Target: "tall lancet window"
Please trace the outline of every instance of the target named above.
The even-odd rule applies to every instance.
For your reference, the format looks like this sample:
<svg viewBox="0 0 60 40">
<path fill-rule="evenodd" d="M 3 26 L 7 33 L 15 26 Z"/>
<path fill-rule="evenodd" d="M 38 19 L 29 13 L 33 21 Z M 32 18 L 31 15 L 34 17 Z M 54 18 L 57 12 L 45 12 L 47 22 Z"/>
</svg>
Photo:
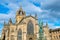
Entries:
<svg viewBox="0 0 60 40">
<path fill-rule="evenodd" d="M 20 29 L 19 28 L 18 33 L 17 37 L 18 35 L 17 40 L 22 40 L 22 30 Z"/>
<path fill-rule="evenodd" d="M 30 20 L 27 25 L 27 34 L 31 35 L 34 34 L 34 26 L 31 20 Z"/>
</svg>

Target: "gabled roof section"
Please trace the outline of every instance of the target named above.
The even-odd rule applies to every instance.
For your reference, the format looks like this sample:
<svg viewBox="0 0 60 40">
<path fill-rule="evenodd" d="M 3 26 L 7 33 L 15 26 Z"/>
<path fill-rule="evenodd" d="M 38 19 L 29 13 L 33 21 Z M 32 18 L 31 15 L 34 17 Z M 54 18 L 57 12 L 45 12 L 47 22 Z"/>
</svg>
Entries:
<svg viewBox="0 0 60 40">
<path fill-rule="evenodd" d="M 32 16 L 27 16 L 23 18 L 22 19 L 18 24 L 20 23 L 25 19 L 31 17 L 36 20 L 39 20 Z"/>
</svg>

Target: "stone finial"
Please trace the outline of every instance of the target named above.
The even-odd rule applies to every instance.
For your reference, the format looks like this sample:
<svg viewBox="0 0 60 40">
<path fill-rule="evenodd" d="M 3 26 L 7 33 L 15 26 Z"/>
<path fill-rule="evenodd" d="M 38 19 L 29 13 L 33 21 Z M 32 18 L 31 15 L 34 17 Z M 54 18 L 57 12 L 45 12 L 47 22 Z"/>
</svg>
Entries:
<svg viewBox="0 0 60 40">
<path fill-rule="evenodd" d="M 19 15 L 21 11 L 23 11 L 22 6 L 21 5 L 19 9 L 16 14 L 17 15 Z"/>
<path fill-rule="evenodd" d="M 12 22 L 11 17 L 9 20 L 9 24 L 13 23 Z"/>
<path fill-rule="evenodd" d="M 46 21 L 46 27 L 48 27 L 48 23 Z"/>
<path fill-rule="evenodd" d="M 4 27 L 6 24 L 4 20 L 4 22 Z"/>
<path fill-rule="evenodd" d="M 30 15 L 31 17 L 31 12 Z"/>
<path fill-rule="evenodd" d="M 35 12 L 35 17 L 37 20 L 37 14 Z"/>
<path fill-rule="evenodd" d="M 22 11 L 23 11 L 22 7 L 21 5 L 19 10 Z"/>
</svg>

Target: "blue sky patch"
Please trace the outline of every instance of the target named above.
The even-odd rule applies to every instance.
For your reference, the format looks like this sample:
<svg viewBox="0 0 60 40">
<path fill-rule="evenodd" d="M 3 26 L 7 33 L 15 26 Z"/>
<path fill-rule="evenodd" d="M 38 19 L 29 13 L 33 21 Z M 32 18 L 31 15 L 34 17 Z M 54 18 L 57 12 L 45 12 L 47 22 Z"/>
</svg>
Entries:
<svg viewBox="0 0 60 40">
<path fill-rule="evenodd" d="M 8 8 L 3 5 L 0 4 L 0 13 L 6 13 L 10 10 Z"/>
</svg>

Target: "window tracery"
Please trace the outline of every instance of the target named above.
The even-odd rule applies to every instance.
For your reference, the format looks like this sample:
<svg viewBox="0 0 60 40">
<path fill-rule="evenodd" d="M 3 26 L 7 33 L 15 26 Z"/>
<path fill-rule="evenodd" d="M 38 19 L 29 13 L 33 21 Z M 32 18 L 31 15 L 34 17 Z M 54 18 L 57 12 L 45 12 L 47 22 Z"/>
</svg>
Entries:
<svg viewBox="0 0 60 40">
<path fill-rule="evenodd" d="M 20 28 L 18 31 L 18 36 L 17 34 L 18 37 L 17 38 L 18 40 L 22 40 L 22 30 Z"/>
<path fill-rule="evenodd" d="M 32 21 L 30 20 L 27 25 L 27 34 L 34 34 L 34 27 Z"/>
</svg>

